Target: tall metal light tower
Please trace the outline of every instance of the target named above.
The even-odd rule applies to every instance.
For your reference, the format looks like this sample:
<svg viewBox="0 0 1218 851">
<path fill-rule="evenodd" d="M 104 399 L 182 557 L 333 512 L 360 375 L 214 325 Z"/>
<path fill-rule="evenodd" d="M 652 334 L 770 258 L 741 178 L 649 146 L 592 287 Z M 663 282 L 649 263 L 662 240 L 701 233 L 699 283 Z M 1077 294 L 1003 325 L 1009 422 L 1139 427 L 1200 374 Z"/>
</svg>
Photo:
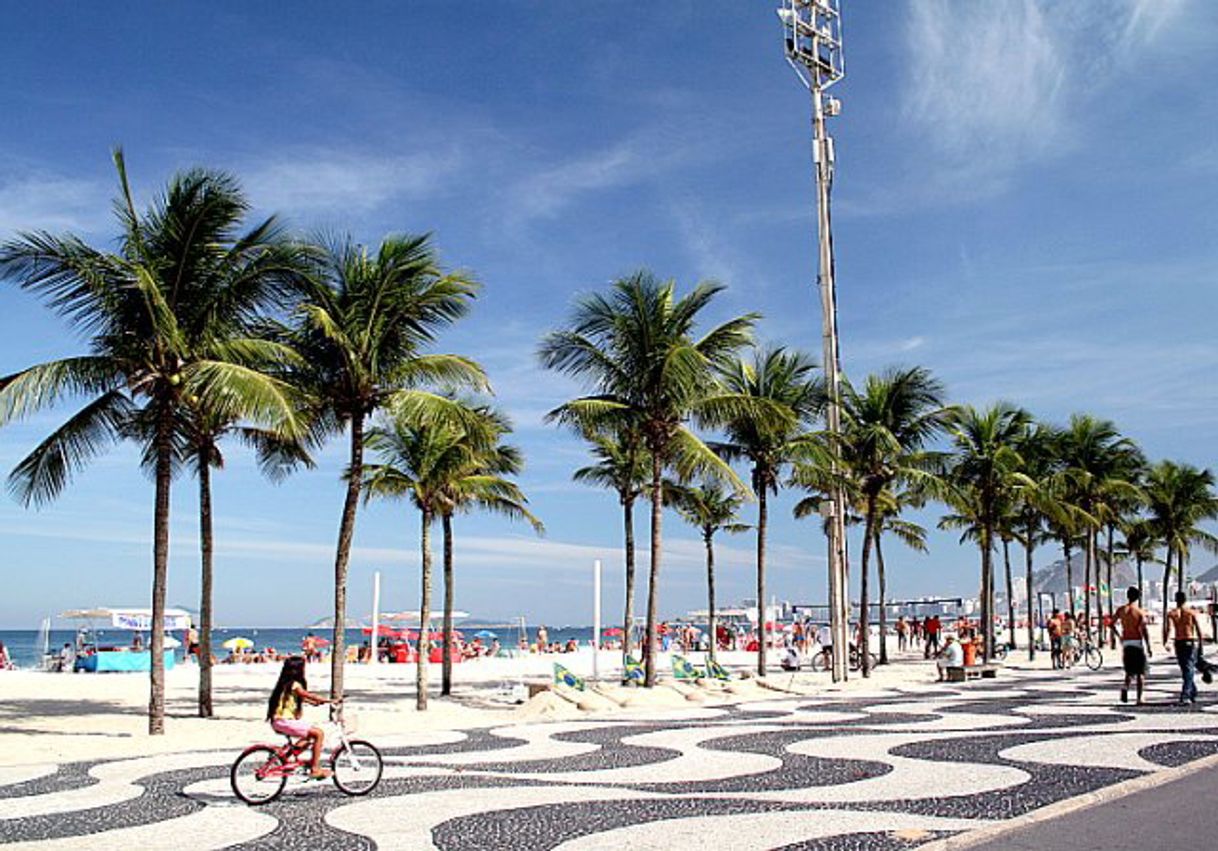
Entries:
<svg viewBox="0 0 1218 851">
<path fill-rule="evenodd" d="M 783 26 L 786 59 L 812 96 L 813 118 L 813 155 L 816 176 L 819 259 L 818 283 L 822 310 L 823 359 L 828 393 L 827 428 L 832 441 L 840 432 L 840 365 L 830 204 L 834 165 L 834 146 L 826 127 L 826 118 L 840 114 L 840 102 L 824 93 L 845 76 L 839 0 L 784 0 L 777 12 Z M 848 670 L 849 618 L 844 495 L 839 487 L 833 487 L 825 511 L 828 542 L 830 628 L 833 638 L 832 673 L 834 682 L 846 679 Z M 835 459 L 839 450 L 835 440 L 833 452 Z"/>
</svg>

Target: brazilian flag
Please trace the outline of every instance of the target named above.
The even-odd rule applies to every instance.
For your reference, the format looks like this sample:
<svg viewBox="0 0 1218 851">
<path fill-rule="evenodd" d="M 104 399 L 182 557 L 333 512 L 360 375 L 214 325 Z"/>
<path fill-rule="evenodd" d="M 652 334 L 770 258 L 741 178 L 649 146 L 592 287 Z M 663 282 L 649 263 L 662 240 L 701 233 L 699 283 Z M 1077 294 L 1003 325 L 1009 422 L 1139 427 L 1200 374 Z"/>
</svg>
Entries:
<svg viewBox="0 0 1218 851">
<path fill-rule="evenodd" d="M 643 682 L 645 679 L 645 671 L 644 666 L 630 655 L 625 654 L 623 664 L 623 683 L 638 682 Z"/>
<path fill-rule="evenodd" d="M 731 675 L 717 660 L 708 658 L 706 663 L 706 667 L 708 676 L 714 679 L 722 681 L 727 681 L 731 679 Z"/>
<path fill-rule="evenodd" d="M 562 684 L 581 691 L 585 690 L 585 682 L 583 678 L 576 675 L 561 664 L 554 663 L 554 682 L 557 684 Z"/>
<path fill-rule="evenodd" d="M 672 658 L 672 663 L 674 675 L 677 680 L 687 680 L 703 678 L 705 675 L 703 671 L 695 666 L 683 657 L 674 654 Z"/>
</svg>

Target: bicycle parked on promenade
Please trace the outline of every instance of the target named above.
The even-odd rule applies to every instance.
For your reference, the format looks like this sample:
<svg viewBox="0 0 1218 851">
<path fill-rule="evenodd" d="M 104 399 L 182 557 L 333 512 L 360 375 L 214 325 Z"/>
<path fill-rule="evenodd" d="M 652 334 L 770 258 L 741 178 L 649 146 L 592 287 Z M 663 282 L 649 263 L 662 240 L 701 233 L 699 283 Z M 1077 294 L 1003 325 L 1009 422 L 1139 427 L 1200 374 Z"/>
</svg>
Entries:
<svg viewBox="0 0 1218 851">
<path fill-rule="evenodd" d="M 290 778 L 301 777 L 303 782 L 319 782 L 310 778 L 309 758 L 305 755 L 312 750 L 312 741 L 307 738 L 297 738 L 285 735 L 285 744 L 259 743 L 246 748 L 233 764 L 230 773 L 230 781 L 233 792 L 243 802 L 255 806 L 269 803 L 281 796 Z M 383 759 L 378 749 L 366 740 L 350 738 L 354 723 L 341 716 L 339 722 L 327 725 L 333 729 L 327 737 L 336 742 L 329 760 L 331 778 L 338 789 L 347 795 L 362 796 L 371 793 L 379 783 L 383 772 Z"/>
</svg>

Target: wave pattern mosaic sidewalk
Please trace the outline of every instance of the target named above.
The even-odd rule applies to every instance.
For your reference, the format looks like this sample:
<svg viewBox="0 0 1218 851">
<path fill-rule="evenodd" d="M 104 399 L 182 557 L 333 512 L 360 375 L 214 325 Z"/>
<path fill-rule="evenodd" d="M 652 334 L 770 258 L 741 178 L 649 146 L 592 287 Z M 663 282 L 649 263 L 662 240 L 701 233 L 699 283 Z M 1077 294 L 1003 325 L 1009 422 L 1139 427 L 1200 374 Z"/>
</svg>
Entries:
<svg viewBox="0 0 1218 851">
<path fill-rule="evenodd" d="M 842 699 L 788 699 L 616 719 L 530 724 L 385 742 L 386 778 L 370 798 L 347 798 L 330 784 L 291 786 L 282 800 L 259 809 L 234 802 L 226 774 L 234 752 L 200 752 L 77 764 L 7 768 L 0 771 L 0 843 L 51 849 L 207 848 L 558 849 L 692 848 L 708 844 L 736 849 L 903 849 L 1011 818 L 1124 781 L 1218 753 L 1218 706 L 1176 709 L 1161 691 L 1145 708 L 1117 704 L 1115 672 L 1064 676 L 1027 675 L 993 683 L 915 689 Z"/>
</svg>

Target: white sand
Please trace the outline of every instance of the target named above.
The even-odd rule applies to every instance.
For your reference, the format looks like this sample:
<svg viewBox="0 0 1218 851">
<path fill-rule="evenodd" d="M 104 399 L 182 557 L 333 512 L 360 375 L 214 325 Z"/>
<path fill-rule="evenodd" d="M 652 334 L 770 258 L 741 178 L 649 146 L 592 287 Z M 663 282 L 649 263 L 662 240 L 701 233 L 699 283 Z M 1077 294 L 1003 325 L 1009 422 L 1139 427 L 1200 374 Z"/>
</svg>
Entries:
<svg viewBox="0 0 1218 851">
<path fill-rule="evenodd" d="M 454 697 L 438 698 L 439 666 L 431 666 L 432 696 L 428 712 L 415 711 L 414 665 L 349 665 L 346 672 L 347 710 L 355 715 L 359 733 L 384 744 L 430 743 L 446 731 L 540 721 L 606 717 L 685 715 L 714 711 L 702 708 L 724 703 L 789 700 L 794 696 L 934 693 L 935 668 L 916 654 L 894 655 L 895 663 L 878 669 L 869 681 L 856 674 L 846 683 L 832 684 L 827 674 L 804 672 L 794 675 L 773 668 L 765 680 L 743 679 L 726 684 L 675 682 L 666 676 L 654 689 L 615 686 L 620 670 L 615 653 L 600 653 L 601 684 L 584 692 L 559 687 L 523 705 L 511 704 L 508 688 L 519 683 L 550 681 L 554 661 L 585 677 L 592 673 L 592 651 L 571 654 L 469 661 L 454 666 Z M 36 766 L 49 763 L 215 749 L 234 751 L 271 735 L 264 719 L 266 701 L 280 668 L 276 665 L 216 666 L 214 676 L 215 719 L 196 718 L 197 667 L 185 664 L 167 673 L 167 716 L 165 736 L 146 734 L 147 674 L 56 674 L 18 671 L 0 673 L 0 766 Z M 755 665 L 755 654 L 725 652 L 718 658 L 731 670 L 742 673 Z M 310 689 L 325 694 L 329 685 L 329 665 L 310 665 Z M 1008 663 L 1026 668 L 1026 654 L 1017 651 Z M 306 708 L 306 718 L 324 719 L 324 709 Z M 1038 654 L 1037 667 L 1048 667 L 1048 654 Z M 667 657 L 661 657 L 661 671 L 671 670 Z M 701 663 L 701 654 L 692 654 L 692 662 Z"/>
</svg>

